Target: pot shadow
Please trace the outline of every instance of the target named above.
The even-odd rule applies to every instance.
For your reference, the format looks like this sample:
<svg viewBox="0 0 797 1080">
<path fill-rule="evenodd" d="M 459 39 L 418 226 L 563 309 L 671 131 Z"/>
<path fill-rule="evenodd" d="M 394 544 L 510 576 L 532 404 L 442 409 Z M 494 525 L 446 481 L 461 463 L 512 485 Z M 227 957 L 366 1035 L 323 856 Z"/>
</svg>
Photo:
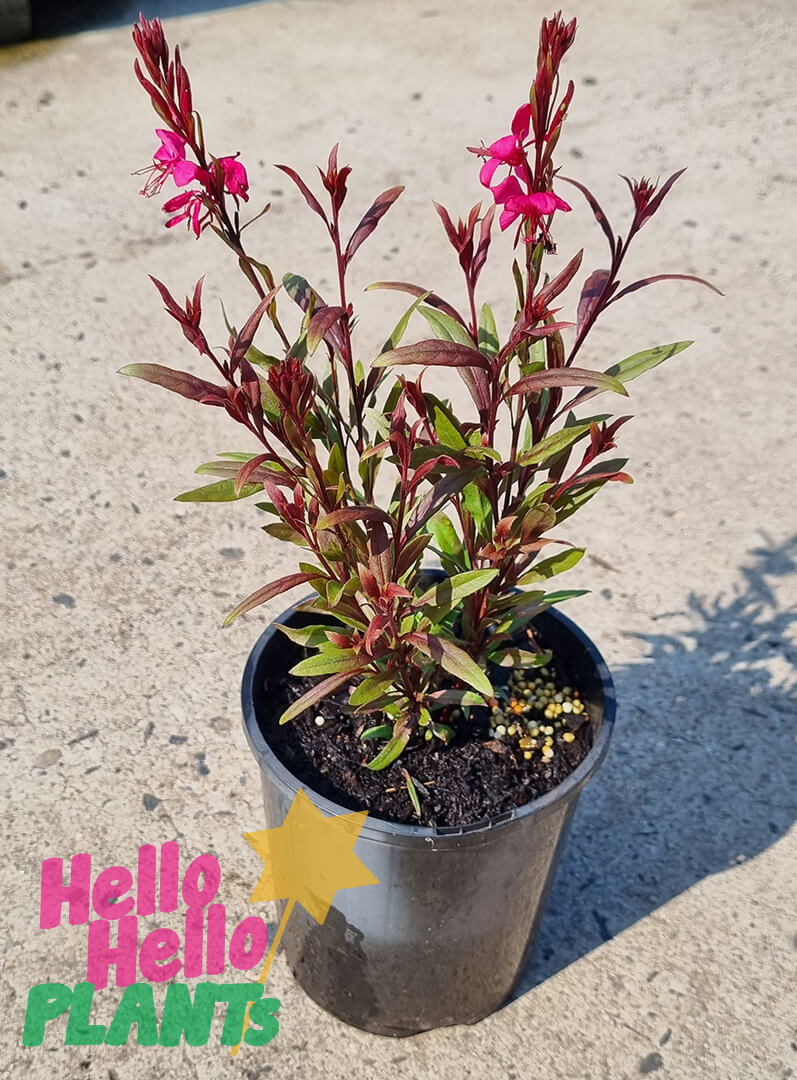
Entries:
<svg viewBox="0 0 797 1080">
<path fill-rule="evenodd" d="M 752 552 L 734 594 L 707 602 L 692 593 L 686 611 L 658 615 L 665 628 L 668 618 L 695 624 L 691 630 L 634 635 L 650 647 L 647 658 L 614 670 L 619 708 L 613 743 L 603 770 L 583 794 L 533 953 L 512 1001 L 703 879 L 759 854 L 787 832 L 797 816 L 794 709 L 797 704 L 797 608 L 779 606 L 771 584 L 797 570 L 797 535 L 779 546 L 764 535 L 764 545 Z"/>
<path fill-rule="evenodd" d="M 179 15 L 196 14 L 253 3 L 255 0 L 31 0 L 32 37 L 45 38 L 116 26 L 133 25 L 141 10 L 148 19 L 156 17 L 164 19 Z"/>
</svg>

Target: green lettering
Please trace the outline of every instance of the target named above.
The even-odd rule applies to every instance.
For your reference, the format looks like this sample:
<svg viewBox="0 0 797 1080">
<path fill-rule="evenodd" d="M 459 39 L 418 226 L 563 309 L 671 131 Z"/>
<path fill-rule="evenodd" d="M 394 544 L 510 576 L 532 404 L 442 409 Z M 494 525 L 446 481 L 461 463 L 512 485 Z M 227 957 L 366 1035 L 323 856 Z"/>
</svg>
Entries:
<svg viewBox="0 0 797 1080">
<path fill-rule="evenodd" d="M 280 1000 L 272 998 L 262 998 L 254 1001 L 251 1007 L 249 1015 L 250 1026 L 247 1027 L 244 1038 L 247 1044 L 255 1046 L 263 1046 L 272 1040 L 279 1030 L 279 1021 L 275 1014 L 280 1008 Z M 252 1024 L 257 1025 L 260 1030 L 253 1029 Z"/>
<path fill-rule="evenodd" d="M 95 989 L 94 985 L 88 982 L 82 982 L 75 985 L 65 1038 L 65 1045 L 98 1045 L 103 1043 L 106 1035 L 106 1029 L 104 1025 L 88 1023 Z"/>
<path fill-rule="evenodd" d="M 241 984 L 217 984 L 215 993 L 217 1001 L 224 1001 L 228 1002 L 221 1038 L 222 1045 L 231 1046 L 237 1045 L 241 1038 L 247 1005 L 259 999 L 263 992 L 263 986 L 258 983 L 245 983 Z"/>
<path fill-rule="evenodd" d="M 197 984 L 192 1004 L 190 988 L 185 983 L 173 983 L 167 987 L 162 1019 L 159 1043 L 163 1046 L 178 1046 L 184 1033 L 186 1044 L 193 1046 L 202 1046 L 208 1043 L 216 1000 L 216 984 L 208 982 Z"/>
<path fill-rule="evenodd" d="M 158 1038 L 157 1024 L 152 986 L 147 983 L 133 983 L 126 988 L 109 1028 L 105 1040 L 106 1045 L 122 1046 L 126 1043 L 133 1023 L 137 1024 L 137 1045 L 150 1046 L 157 1044 Z"/>
<path fill-rule="evenodd" d="M 46 1023 L 69 1009 L 73 994 L 72 990 L 64 984 L 55 982 L 38 984 L 29 990 L 27 1001 L 23 1034 L 23 1046 L 38 1046 L 42 1044 Z"/>
</svg>

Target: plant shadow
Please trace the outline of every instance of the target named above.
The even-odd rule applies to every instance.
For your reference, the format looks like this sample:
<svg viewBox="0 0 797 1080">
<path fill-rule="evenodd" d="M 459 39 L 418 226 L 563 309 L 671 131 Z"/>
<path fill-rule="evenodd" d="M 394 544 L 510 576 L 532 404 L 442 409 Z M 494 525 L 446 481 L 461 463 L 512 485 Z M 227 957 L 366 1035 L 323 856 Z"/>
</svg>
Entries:
<svg viewBox="0 0 797 1080">
<path fill-rule="evenodd" d="M 759 854 L 787 832 L 797 816 L 794 716 L 797 703 L 797 607 L 780 608 L 772 585 L 797 571 L 797 535 L 779 546 L 766 537 L 762 546 L 751 552 L 733 594 L 706 601 L 692 593 L 686 611 L 661 614 L 658 620 L 692 624 L 689 630 L 635 635 L 649 646 L 647 658 L 614 671 L 619 706 L 618 721 L 607 763 L 582 797 L 533 954 L 513 1000 L 705 878 Z"/>
<path fill-rule="evenodd" d="M 31 0 L 32 33 L 34 38 L 46 38 L 116 26 L 133 25 L 141 11 L 148 20 L 157 17 L 163 19 L 179 15 L 196 14 L 253 3 L 255 0 Z"/>
</svg>

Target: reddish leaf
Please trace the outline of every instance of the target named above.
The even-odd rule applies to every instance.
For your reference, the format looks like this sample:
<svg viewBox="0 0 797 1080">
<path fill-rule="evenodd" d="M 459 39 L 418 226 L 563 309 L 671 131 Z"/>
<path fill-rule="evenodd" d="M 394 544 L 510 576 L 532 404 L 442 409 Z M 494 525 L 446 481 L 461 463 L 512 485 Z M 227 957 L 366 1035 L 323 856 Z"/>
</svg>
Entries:
<svg viewBox="0 0 797 1080">
<path fill-rule="evenodd" d="M 465 321 L 456 309 L 436 294 L 421 287 L 409 283 L 390 281 L 380 281 L 370 285 L 367 289 L 389 289 L 407 293 L 418 298 L 423 298 L 424 303 L 439 309 L 458 321 L 461 325 L 466 326 Z"/>
<path fill-rule="evenodd" d="M 432 366 L 489 369 L 489 363 L 486 357 L 477 350 L 457 342 L 437 339 L 427 339 L 412 345 L 404 346 L 381 354 L 374 362 L 374 366 L 380 367 L 417 364 L 427 366 Z"/>
<path fill-rule="evenodd" d="M 311 580 L 318 575 L 307 573 L 296 573 L 279 579 L 258 589 L 243 600 L 228 614 L 223 623 L 223 627 L 227 627 L 239 616 L 298 585 Z"/>
<path fill-rule="evenodd" d="M 156 384 L 187 398 L 201 402 L 207 399 L 217 399 L 216 404 L 227 398 L 226 387 L 217 386 L 188 373 L 173 370 L 158 364 L 131 364 L 120 369 L 118 373 L 138 378 Z"/>
<path fill-rule="evenodd" d="M 596 306 L 600 300 L 607 285 L 611 278 L 611 271 L 601 269 L 593 272 L 587 279 L 583 287 L 579 301 L 577 319 L 577 335 L 580 337 L 591 319 Z"/>
<path fill-rule="evenodd" d="M 364 662 L 357 670 L 334 674 L 318 683 L 299 698 L 280 716 L 280 724 L 286 723 L 293 719 L 334 692 L 343 685 L 351 682 L 353 675 L 358 673 L 367 667 L 368 663 Z"/>
<path fill-rule="evenodd" d="M 318 530 L 329 529 L 340 524 L 345 524 L 360 520 L 367 521 L 379 521 L 394 527 L 393 519 L 384 511 L 374 506 L 356 506 L 340 508 L 319 519 L 317 526 Z"/>
<path fill-rule="evenodd" d="M 250 479 L 252 475 L 270 456 L 269 454 L 262 454 L 252 458 L 239 469 L 235 476 L 234 489 L 236 496 L 240 495 L 241 490 L 247 483 Z"/>
<path fill-rule="evenodd" d="M 410 536 L 419 529 L 455 494 L 461 491 L 473 478 L 477 470 L 462 468 L 461 470 L 447 475 L 437 482 L 417 505 L 407 523 L 406 534 Z"/>
<path fill-rule="evenodd" d="M 641 279 L 621 289 L 609 302 L 610 304 L 615 302 L 624 296 L 656 282 L 670 280 L 676 280 L 691 281 L 705 285 L 721 296 L 724 295 L 718 288 L 705 279 L 694 275 L 674 274 L 660 274 Z"/>
<path fill-rule="evenodd" d="M 570 368 L 546 370 L 524 377 L 508 389 L 507 395 L 539 392 L 545 388 L 567 386 L 581 386 L 598 387 L 611 390 L 628 397 L 626 387 L 616 378 L 603 373 L 572 367 Z"/>
<path fill-rule="evenodd" d="M 354 254 L 361 245 L 375 229 L 381 219 L 404 190 L 403 185 L 388 189 L 380 194 L 366 213 L 353 233 L 348 243 L 344 256 L 346 261 L 350 261 Z"/>
<path fill-rule="evenodd" d="M 248 350 L 252 344 L 256 332 L 264 315 L 281 286 L 279 285 L 273 289 L 261 300 L 236 337 L 230 353 L 231 370 L 235 371 Z"/>
<path fill-rule="evenodd" d="M 583 256 L 583 249 L 577 253 L 560 273 L 540 290 L 534 298 L 535 305 L 539 305 L 540 310 L 545 307 L 564 291 L 580 268 Z"/>
<path fill-rule="evenodd" d="M 345 309 L 339 306 L 328 306 L 315 311 L 310 321 L 307 333 L 307 343 L 308 351 L 312 354 L 329 331 L 338 321 L 344 313 Z"/>
<path fill-rule="evenodd" d="M 369 521 L 366 526 L 367 538 L 367 549 L 369 566 L 379 583 L 383 587 L 390 581 L 392 573 L 392 560 L 389 536 L 384 524 L 380 521 Z"/>
<path fill-rule="evenodd" d="M 389 616 L 385 614 L 377 614 L 371 621 L 365 635 L 363 643 L 365 650 L 369 656 L 373 655 L 374 648 L 380 636 L 390 622 Z"/>
<path fill-rule="evenodd" d="M 320 204 L 310 189 L 295 170 L 288 166 L 284 165 L 276 165 L 276 167 L 282 171 L 292 179 L 302 194 L 309 207 L 316 213 L 328 224 L 326 215 Z"/>
<path fill-rule="evenodd" d="M 607 238 L 612 256 L 614 257 L 616 249 L 616 243 L 612 229 L 605 214 L 596 199 L 586 186 L 571 178 L 560 176 L 559 179 L 571 184 L 581 191 L 588 203 L 596 220 Z"/>
<path fill-rule="evenodd" d="M 458 368 L 459 374 L 481 415 L 489 409 L 490 400 L 487 374 L 482 370 L 470 367 Z"/>
</svg>

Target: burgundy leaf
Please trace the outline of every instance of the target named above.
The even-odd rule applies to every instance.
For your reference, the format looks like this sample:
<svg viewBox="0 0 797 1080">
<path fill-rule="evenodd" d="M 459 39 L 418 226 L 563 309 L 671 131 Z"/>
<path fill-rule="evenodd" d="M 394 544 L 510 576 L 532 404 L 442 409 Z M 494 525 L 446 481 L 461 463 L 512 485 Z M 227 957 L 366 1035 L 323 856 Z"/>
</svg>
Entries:
<svg viewBox="0 0 797 1080">
<path fill-rule="evenodd" d="M 295 170 L 288 166 L 283 165 L 274 166 L 282 171 L 291 178 L 299 189 L 308 205 L 311 209 L 321 217 L 324 222 L 328 224 L 328 220 L 324 211 L 320 204 L 308 186 Z"/>
<path fill-rule="evenodd" d="M 534 298 L 535 305 L 539 305 L 539 309 L 547 308 L 551 301 L 561 294 L 571 281 L 579 269 L 583 258 L 583 249 L 577 253 L 560 273 L 540 290 Z"/>
<path fill-rule="evenodd" d="M 369 566 L 382 588 L 390 582 L 393 569 L 389 535 L 382 521 L 369 521 L 366 526 L 368 560 Z"/>
<path fill-rule="evenodd" d="M 131 364 L 120 369 L 119 373 L 154 383 L 192 400 L 201 401 L 211 398 L 226 399 L 226 388 L 218 386 L 185 372 L 177 371 L 158 364 Z"/>
<path fill-rule="evenodd" d="M 374 506 L 355 506 L 346 507 L 335 510 L 319 519 L 316 527 L 321 530 L 328 529 L 340 524 L 345 524 L 360 520 L 367 521 L 379 521 L 394 527 L 393 519 L 384 511 Z"/>
<path fill-rule="evenodd" d="M 278 285 L 273 289 L 261 300 L 240 331 L 237 335 L 231 350 L 230 357 L 231 368 L 234 372 L 251 345 L 261 320 L 282 285 Z"/>
<path fill-rule="evenodd" d="M 437 339 L 427 339 L 412 345 L 404 346 L 382 353 L 374 362 L 374 366 L 381 367 L 400 365 L 414 365 L 469 368 L 474 367 L 489 371 L 489 360 L 477 350 L 453 341 Z"/>
<path fill-rule="evenodd" d="M 577 335 L 580 337 L 593 316 L 596 306 L 600 300 L 608 283 L 611 279 L 611 271 L 599 269 L 593 272 L 587 279 L 584 285 L 579 299 L 577 319 Z"/>
<path fill-rule="evenodd" d="M 674 184 L 686 170 L 686 168 L 682 168 L 669 177 L 655 196 L 651 200 L 647 206 L 642 217 L 642 221 L 640 225 L 650 217 L 657 211 L 666 195 Z"/>
<path fill-rule="evenodd" d="M 344 313 L 345 309 L 339 306 L 327 306 L 315 311 L 310 321 L 307 333 L 307 343 L 308 351 L 312 354 L 326 335 L 338 321 Z"/>
<path fill-rule="evenodd" d="M 407 523 L 406 534 L 410 536 L 417 531 L 455 494 L 461 491 L 474 477 L 476 470 L 463 468 L 459 471 L 449 474 L 436 483 L 425 495 L 415 508 Z"/>
<path fill-rule="evenodd" d="M 627 391 L 620 380 L 607 374 L 579 368 L 570 368 L 546 370 L 524 377 L 508 389 L 507 395 L 534 393 L 550 387 L 573 386 L 581 386 L 598 387 L 612 390 L 627 397 Z"/>
<path fill-rule="evenodd" d="M 379 195 L 362 219 L 349 240 L 344 257 L 348 263 L 359 247 L 375 229 L 381 219 L 404 190 L 403 186 L 398 186 L 389 189 Z"/>
<path fill-rule="evenodd" d="M 254 457 L 244 464 L 237 472 L 235 476 L 234 489 L 236 496 L 239 496 L 242 488 L 246 485 L 252 475 L 270 456 L 269 454 L 262 454 Z"/>
<path fill-rule="evenodd" d="M 459 374 L 470 394 L 481 415 L 488 410 L 490 402 L 488 378 L 486 372 L 477 368 L 463 367 L 458 369 Z"/>
<path fill-rule="evenodd" d="M 373 655 L 374 647 L 383 631 L 390 624 L 390 619 L 388 615 L 384 614 L 377 614 L 371 621 L 364 637 L 364 647 L 369 656 Z"/>
<path fill-rule="evenodd" d="M 381 281 L 369 285 L 368 289 L 389 289 L 407 293 L 417 298 L 422 297 L 425 304 L 435 307 L 457 320 L 461 325 L 466 326 L 466 322 L 456 309 L 436 294 L 416 285 L 408 283 L 391 281 Z"/>
<path fill-rule="evenodd" d="M 239 616 L 298 585 L 311 580 L 319 575 L 304 572 L 286 576 L 262 587 L 251 594 L 238 604 L 227 616 L 222 626 L 227 627 Z"/>
<path fill-rule="evenodd" d="M 286 723 L 296 717 L 334 692 L 346 683 L 350 683 L 353 675 L 358 673 L 367 667 L 367 662 L 363 662 L 359 668 L 349 671 L 333 674 L 319 682 L 289 706 L 280 718 L 280 724 Z"/>
<path fill-rule="evenodd" d="M 616 249 L 616 243 L 612 229 L 605 214 L 596 199 L 586 186 L 571 178 L 560 176 L 559 179 L 571 184 L 581 191 L 588 203 L 596 220 L 600 226 L 608 241 L 611 253 L 614 258 Z"/>
<path fill-rule="evenodd" d="M 720 295 L 724 295 L 718 288 L 705 279 L 694 275 L 674 274 L 660 274 L 641 279 L 621 289 L 609 302 L 610 304 L 615 302 L 624 296 L 656 282 L 668 280 L 680 280 L 697 282 L 706 286 L 715 292 Z"/>
</svg>

